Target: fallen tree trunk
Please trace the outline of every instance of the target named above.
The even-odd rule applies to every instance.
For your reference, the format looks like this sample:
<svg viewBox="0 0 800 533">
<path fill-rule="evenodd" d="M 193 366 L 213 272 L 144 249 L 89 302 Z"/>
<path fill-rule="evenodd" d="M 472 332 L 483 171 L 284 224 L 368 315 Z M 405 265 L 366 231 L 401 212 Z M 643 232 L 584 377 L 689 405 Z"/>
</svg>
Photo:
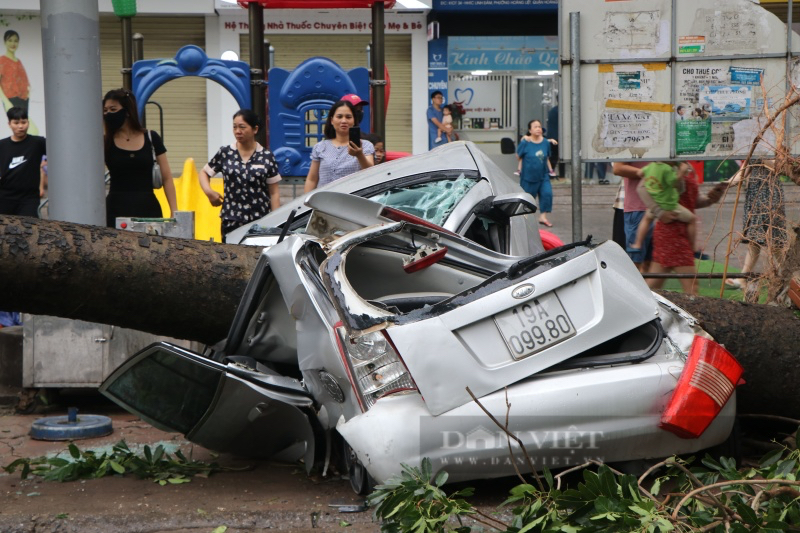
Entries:
<svg viewBox="0 0 800 533">
<path fill-rule="evenodd" d="M 0 309 L 63 317 L 113 325 L 163 335 L 213 344 L 226 336 L 237 306 L 260 254 L 259 248 L 155 236 L 107 228 L 31 218 L 0 215 Z"/>
<path fill-rule="evenodd" d="M 0 308 L 110 324 L 168 336 L 215 343 L 226 335 L 243 291 L 260 254 L 260 248 L 152 236 L 106 228 L 0 215 Z M 735 355 L 745 368 L 746 385 L 740 388 L 739 400 L 740 412 L 762 412 L 800 418 L 800 396 L 795 391 L 795 383 L 800 380 L 800 365 L 796 365 L 800 334 L 800 320 L 789 309 L 663 292 L 665 296 L 699 319 L 703 328 Z"/>
</svg>

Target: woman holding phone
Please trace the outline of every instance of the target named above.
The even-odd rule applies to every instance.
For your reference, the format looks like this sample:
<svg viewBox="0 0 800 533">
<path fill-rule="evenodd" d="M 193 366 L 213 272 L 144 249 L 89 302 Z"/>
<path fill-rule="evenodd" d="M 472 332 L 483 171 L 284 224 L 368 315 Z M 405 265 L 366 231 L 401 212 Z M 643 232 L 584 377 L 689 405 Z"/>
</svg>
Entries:
<svg viewBox="0 0 800 533">
<path fill-rule="evenodd" d="M 373 155 L 375 151 L 372 143 L 367 140 L 360 139 L 360 129 L 355 127 L 355 118 L 357 111 L 349 101 L 340 100 L 333 104 L 329 111 L 323 131 L 325 138 L 313 147 L 311 157 L 312 162 L 305 183 L 304 192 L 308 192 L 358 171 L 374 165 Z"/>
</svg>

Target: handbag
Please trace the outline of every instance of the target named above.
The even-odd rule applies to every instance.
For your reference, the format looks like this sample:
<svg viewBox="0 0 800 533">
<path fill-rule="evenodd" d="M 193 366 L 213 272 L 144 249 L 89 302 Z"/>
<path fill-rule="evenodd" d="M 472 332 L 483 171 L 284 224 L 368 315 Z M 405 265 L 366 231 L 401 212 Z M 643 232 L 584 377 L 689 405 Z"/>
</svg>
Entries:
<svg viewBox="0 0 800 533">
<path fill-rule="evenodd" d="M 152 131 L 148 130 L 148 137 L 150 141 L 151 145 L 152 152 L 154 164 L 153 165 L 152 174 L 153 188 L 158 189 L 162 188 L 163 184 L 162 176 L 160 167 L 157 161 L 157 158 L 152 140 L 151 132 Z"/>
</svg>

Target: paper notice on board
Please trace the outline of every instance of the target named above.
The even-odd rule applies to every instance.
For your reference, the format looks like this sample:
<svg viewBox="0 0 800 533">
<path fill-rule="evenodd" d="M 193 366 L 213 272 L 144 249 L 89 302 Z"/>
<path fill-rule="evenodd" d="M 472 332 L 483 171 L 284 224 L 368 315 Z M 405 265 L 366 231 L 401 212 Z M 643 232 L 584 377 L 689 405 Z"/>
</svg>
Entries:
<svg viewBox="0 0 800 533">
<path fill-rule="evenodd" d="M 676 101 L 681 102 L 689 102 L 696 105 L 699 101 L 699 92 L 701 87 L 706 86 L 719 86 L 729 84 L 728 71 L 720 67 L 700 67 L 689 64 L 684 66 L 679 66 L 677 70 L 677 96 Z"/>
<path fill-rule="evenodd" d="M 731 153 L 733 149 L 734 137 L 733 122 L 712 122 L 711 137 L 711 144 L 708 149 L 707 153 L 712 154 L 727 154 Z"/>
<path fill-rule="evenodd" d="M 700 105 L 710 104 L 711 110 L 711 117 L 713 121 L 738 121 L 746 119 L 750 117 L 750 108 L 752 93 L 752 88 L 748 86 L 705 86 L 700 89 Z"/>
<path fill-rule="evenodd" d="M 711 141 L 711 121 L 707 119 L 702 120 L 684 120 L 676 121 L 676 155 L 701 154 L 705 152 L 706 148 Z"/>
<path fill-rule="evenodd" d="M 632 71 L 617 71 L 604 74 L 604 100 L 623 100 L 646 101 L 653 101 L 655 86 L 655 72 L 648 70 L 643 69 Z"/>
<path fill-rule="evenodd" d="M 694 54 L 703 53 L 705 49 L 705 36 L 697 35 L 691 35 L 687 36 L 682 36 L 678 37 L 678 48 L 679 54 Z"/>
<path fill-rule="evenodd" d="M 696 10 L 692 30 L 694 34 L 706 36 L 706 53 L 712 53 L 720 51 L 743 51 L 751 53 L 764 47 L 766 43 L 759 43 L 757 39 L 758 33 L 752 10 L 744 9 L 737 9 L 726 10 L 719 8 Z"/>
<path fill-rule="evenodd" d="M 766 122 L 764 116 L 759 118 L 743 120 L 733 124 L 734 138 L 733 148 L 734 152 L 743 154 L 748 153 L 756 137 L 763 127 Z M 776 137 L 775 132 L 771 129 L 767 129 L 763 134 L 754 152 L 754 155 L 762 155 L 774 152 L 776 144 Z"/>
<path fill-rule="evenodd" d="M 607 12 L 605 18 L 605 29 L 604 34 L 606 42 L 606 48 L 610 50 L 654 49 L 658 43 L 660 23 L 660 11 L 641 11 L 639 12 Z"/>
<path fill-rule="evenodd" d="M 659 139 L 658 116 L 654 113 L 643 111 L 603 111 L 600 133 L 605 148 L 650 148 L 656 145 Z"/>
</svg>

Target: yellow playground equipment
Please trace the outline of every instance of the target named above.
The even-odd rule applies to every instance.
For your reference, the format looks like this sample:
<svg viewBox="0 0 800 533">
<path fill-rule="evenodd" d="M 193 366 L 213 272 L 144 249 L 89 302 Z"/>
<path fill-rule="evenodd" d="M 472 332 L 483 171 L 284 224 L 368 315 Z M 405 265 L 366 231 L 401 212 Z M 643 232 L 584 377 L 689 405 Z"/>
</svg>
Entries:
<svg viewBox="0 0 800 533">
<path fill-rule="evenodd" d="M 212 240 L 216 242 L 221 242 L 220 214 L 221 207 L 215 207 L 211 205 L 201 188 L 199 182 L 197 169 L 192 158 L 188 158 L 184 164 L 182 176 L 174 178 L 179 211 L 195 211 L 195 239 L 202 240 Z M 162 209 L 162 213 L 165 218 L 170 216 L 169 206 L 162 188 L 154 191 Z M 212 188 L 221 194 L 223 193 L 223 180 L 219 177 L 212 177 L 210 181 Z"/>
</svg>

